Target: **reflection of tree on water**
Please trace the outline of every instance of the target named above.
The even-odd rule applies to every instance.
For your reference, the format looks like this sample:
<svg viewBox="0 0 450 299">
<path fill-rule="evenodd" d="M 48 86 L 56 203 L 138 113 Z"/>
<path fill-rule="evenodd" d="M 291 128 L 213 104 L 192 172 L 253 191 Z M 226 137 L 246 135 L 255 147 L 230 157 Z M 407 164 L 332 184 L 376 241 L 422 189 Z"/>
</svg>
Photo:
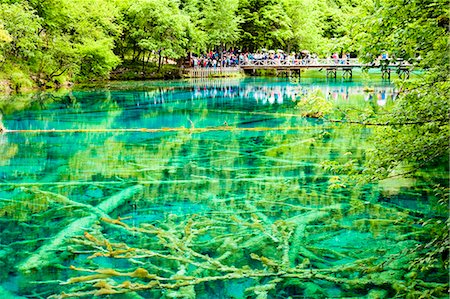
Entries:
<svg viewBox="0 0 450 299">
<path fill-rule="evenodd" d="M 73 92 L 55 95 L 45 94 L 40 95 L 38 100 L 27 97 L 27 103 L 34 103 L 32 110 L 46 110 L 48 104 L 65 106 L 63 107 L 76 110 L 87 104 L 91 107 L 95 104 L 99 109 L 124 108 L 133 106 L 142 108 L 146 106 L 157 105 L 183 100 L 214 99 L 245 99 L 247 103 L 252 100 L 258 105 L 278 105 L 291 103 L 311 94 L 317 94 L 330 101 L 348 101 L 361 96 L 367 101 L 376 100 L 378 106 L 384 106 L 387 102 L 394 101 L 397 95 L 394 87 L 380 86 L 368 92 L 364 86 L 344 84 L 340 85 L 312 84 L 299 85 L 283 81 L 270 84 L 263 84 L 256 82 L 251 82 L 235 80 L 220 80 L 216 81 L 194 80 L 175 87 L 160 86 L 156 88 L 149 88 L 136 93 L 130 93 L 126 91 L 114 90 L 99 92 Z M 2 107 L 7 110 L 20 110 L 24 108 L 16 101 L 10 101 L 8 105 L 4 103 Z M 79 97 L 91 100 L 77 102 Z"/>
<path fill-rule="evenodd" d="M 219 97 L 226 98 L 234 98 L 241 97 L 253 99 L 259 104 L 282 104 L 291 101 L 295 101 L 311 93 L 315 93 L 318 91 L 328 100 L 336 101 L 339 100 L 349 100 L 352 96 L 359 95 L 364 95 L 365 100 L 371 100 L 375 97 L 379 106 L 384 106 L 387 101 L 394 101 L 397 95 L 393 87 L 379 87 L 368 93 L 363 86 L 351 86 L 345 85 L 337 86 L 319 85 L 315 86 L 289 85 L 266 85 L 262 86 L 255 84 L 238 85 L 220 86 L 215 85 L 199 84 L 192 87 L 194 92 L 191 99 L 210 98 L 215 98 Z"/>
</svg>

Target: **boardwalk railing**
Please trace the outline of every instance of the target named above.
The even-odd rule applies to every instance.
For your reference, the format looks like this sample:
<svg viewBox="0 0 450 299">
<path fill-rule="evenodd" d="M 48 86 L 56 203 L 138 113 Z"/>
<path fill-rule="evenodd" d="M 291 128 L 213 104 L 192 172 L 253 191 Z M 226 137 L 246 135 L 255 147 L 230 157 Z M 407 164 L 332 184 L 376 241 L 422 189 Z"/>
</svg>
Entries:
<svg viewBox="0 0 450 299">
<path fill-rule="evenodd" d="M 241 67 L 266 67 L 289 66 L 338 66 L 342 65 L 361 66 L 363 65 L 357 59 L 348 59 L 344 60 L 340 59 L 336 60 L 330 59 L 250 59 L 240 63 Z"/>
<path fill-rule="evenodd" d="M 219 77 L 228 77 L 241 74 L 243 70 L 239 67 L 207 67 L 203 68 L 199 67 L 195 67 L 193 68 L 189 68 L 185 70 L 185 75 L 192 78 L 196 78 Z"/>
<path fill-rule="evenodd" d="M 403 61 L 394 61 L 392 60 L 380 62 L 381 61 L 376 61 L 372 63 L 364 63 L 360 62 L 357 58 L 345 59 L 334 59 L 328 58 L 326 59 L 251 59 L 241 62 L 239 66 L 244 68 L 249 67 L 269 67 L 287 66 L 292 67 L 292 66 L 307 67 L 343 67 L 347 66 L 352 67 L 379 67 L 383 65 L 395 67 L 402 66 L 407 66 L 411 64 Z"/>
<path fill-rule="evenodd" d="M 408 77 L 412 66 L 410 63 L 402 60 L 378 60 L 372 63 L 362 63 L 357 58 L 347 59 L 334 59 L 330 58 L 324 59 L 299 59 L 289 58 L 287 59 L 250 59 L 240 62 L 239 65 L 232 67 L 200 67 L 186 68 L 184 71 L 185 76 L 192 78 L 225 77 L 230 77 L 240 75 L 244 70 L 248 71 L 251 70 L 255 71 L 259 69 L 273 69 L 279 72 L 286 72 L 288 77 L 293 72 L 297 72 L 299 76 L 301 69 L 312 68 L 321 70 L 322 69 L 326 70 L 328 78 L 330 76 L 336 78 L 336 70 L 343 70 L 343 77 L 352 77 L 352 69 L 357 68 L 381 68 L 382 78 L 390 78 L 391 69 L 396 69 L 400 77 Z"/>
<path fill-rule="evenodd" d="M 284 75 L 290 78 L 293 73 L 300 77 L 301 69 L 313 68 L 321 70 L 324 69 L 327 77 L 337 77 L 337 70 L 343 70 L 342 76 L 345 78 L 352 78 L 353 68 L 361 68 L 365 69 L 372 68 L 380 68 L 382 77 L 384 79 L 390 79 L 392 69 L 396 69 L 400 78 L 409 78 L 409 74 L 412 67 L 411 63 L 401 60 L 380 60 L 370 63 L 361 63 L 357 58 L 349 59 L 334 59 L 330 58 L 324 59 L 296 59 L 292 57 L 287 59 L 250 59 L 241 62 L 239 66 L 244 70 L 252 70 L 253 72 L 259 69 L 272 69 L 276 71 L 277 75 Z"/>
</svg>

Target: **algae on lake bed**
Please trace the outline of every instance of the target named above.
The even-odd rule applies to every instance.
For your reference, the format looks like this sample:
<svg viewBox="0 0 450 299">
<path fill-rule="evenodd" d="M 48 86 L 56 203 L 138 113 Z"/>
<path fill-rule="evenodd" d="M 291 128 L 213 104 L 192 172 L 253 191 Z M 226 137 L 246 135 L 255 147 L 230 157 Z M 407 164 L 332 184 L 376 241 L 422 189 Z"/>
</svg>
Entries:
<svg viewBox="0 0 450 299">
<path fill-rule="evenodd" d="M 429 269 L 419 270 L 425 265 L 416 264 L 431 229 L 445 228 L 446 209 L 439 210 L 430 182 L 417 180 L 385 192 L 377 184 L 351 185 L 348 177 L 323 166 L 326 161 L 361 166 L 369 144 L 371 129 L 355 125 L 304 118 L 297 105 L 298 100 L 318 90 L 336 107 L 356 105 L 363 110 L 381 111 L 394 99 L 391 86 L 376 86 L 372 97 L 367 96 L 358 82 L 342 83 L 315 82 L 299 84 L 276 80 L 225 81 L 168 84 L 154 90 L 134 91 L 83 91 L 42 102 L 3 116 L 9 130 L 50 130 L 45 132 L 9 133 L 1 136 L 4 147 L 0 167 L 1 262 L 9 270 L 0 277 L 3 289 L 18 296 L 59 298 L 114 294 L 119 298 L 208 298 L 365 297 L 384 298 L 424 295 L 446 297 L 448 274 L 439 260 L 429 260 Z M 428 218 L 436 225 L 421 225 Z"/>
</svg>

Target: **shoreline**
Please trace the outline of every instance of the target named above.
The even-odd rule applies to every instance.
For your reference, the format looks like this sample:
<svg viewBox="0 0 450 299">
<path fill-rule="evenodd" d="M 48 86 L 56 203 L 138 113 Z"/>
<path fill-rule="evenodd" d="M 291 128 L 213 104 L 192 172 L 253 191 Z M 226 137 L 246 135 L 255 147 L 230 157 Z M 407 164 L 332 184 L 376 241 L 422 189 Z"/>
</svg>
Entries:
<svg viewBox="0 0 450 299">
<path fill-rule="evenodd" d="M 100 87 L 105 87 L 112 83 L 126 81 L 135 82 L 176 80 L 189 79 L 195 80 L 200 79 L 240 78 L 251 77 L 272 77 L 277 78 L 276 74 L 269 71 L 260 71 L 253 75 L 243 75 L 239 77 L 233 76 L 217 76 L 198 78 L 190 78 L 183 76 L 181 67 L 176 67 L 171 64 L 169 68 L 162 68 L 159 73 L 154 70 L 150 70 L 144 73 L 135 71 L 131 68 L 122 68 L 118 71 L 114 70 L 109 77 L 101 80 L 82 81 L 76 82 L 69 81 L 59 84 L 53 86 L 49 85 L 39 87 L 37 83 L 33 81 L 34 85 L 15 88 L 12 80 L 4 79 L 0 81 L 0 96 L 8 96 L 40 92 L 54 92 L 64 90 L 69 90 Z M 333 80 L 339 81 L 343 80 L 352 81 L 366 80 L 371 79 L 381 80 L 379 72 L 368 72 L 356 71 L 353 78 L 347 79 L 338 77 L 337 79 L 329 78 Z M 301 78 L 294 77 L 291 79 L 301 79 L 322 77 L 325 78 L 325 74 L 317 70 L 304 70 L 302 74 Z M 388 81 L 394 83 L 398 79 L 394 78 Z M 417 75 L 414 71 L 411 76 Z"/>
</svg>

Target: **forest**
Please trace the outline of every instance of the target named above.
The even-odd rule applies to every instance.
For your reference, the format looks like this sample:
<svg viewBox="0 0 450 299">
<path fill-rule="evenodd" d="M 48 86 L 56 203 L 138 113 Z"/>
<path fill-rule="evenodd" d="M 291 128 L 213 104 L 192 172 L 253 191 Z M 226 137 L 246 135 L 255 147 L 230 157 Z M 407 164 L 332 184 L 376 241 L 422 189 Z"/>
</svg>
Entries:
<svg viewBox="0 0 450 299">
<path fill-rule="evenodd" d="M 32 1 L 2 1 L 0 19 L 0 52 L 2 78 L 12 82 L 15 88 L 29 87 L 35 83 L 40 86 L 60 85 L 65 82 L 107 78 L 112 69 L 125 62 L 148 62 L 160 55 L 166 58 L 182 61 L 190 52 L 201 53 L 221 47 L 254 50 L 262 48 L 284 48 L 288 50 L 309 49 L 323 54 L 343 44 L 348 33 L 350 13 L 361 9 L 361 5 L 344 2 L 300 0 L 227 1 L 169 0 L 110 1 L 106 0 L 62 0 Z"/>
<path fill-rule="evenodd" d="M 383 51 L 389 51 L 392 56 L 407 59 L 422 58 L 427 67 L 436 62 L 427 47 L 432 46 L 433 53 L 444 53 L 441 49 L 446 47 L 445 35 L 448 31 L 448 1 L 407 1 L 343 0 L 232 0 L 228 1 L 208 0 L 140 0 L 136 1 L 124 0 L 45 0 L 2 0 L 0 12 L 0 78 L 3 90 L 8 83 L 13 91 L 35 87 L 56 87 L 72 82 L 107 79 L 115 68 L 136 65 L 151 66 L 159 59 L 182 63 L 190 53 L 201 54 L 211 50 L 236 49 L 255 52 L 261 49 L 282 49 L 288 52 L 306 50 L 316 53 L 321 57 L 326 57 L 335 52 L 349 52 L 366 61 L 371 61 Z M 432 40 L 426 40 L 430 36 L 437 36 Z"/>
</svg>

